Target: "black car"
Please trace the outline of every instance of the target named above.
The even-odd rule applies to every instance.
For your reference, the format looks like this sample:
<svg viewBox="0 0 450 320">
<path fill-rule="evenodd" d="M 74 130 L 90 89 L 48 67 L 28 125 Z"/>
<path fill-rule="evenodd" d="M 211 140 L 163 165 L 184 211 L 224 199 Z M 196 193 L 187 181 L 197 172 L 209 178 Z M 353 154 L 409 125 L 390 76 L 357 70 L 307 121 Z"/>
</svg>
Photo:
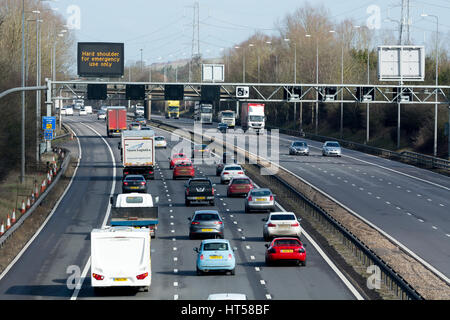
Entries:
<svg viewBox="0 0 450 320">
<path fill-rule="evenodd" d="M 139 192 L 147 193 L 147 183 L 145 178 L 141 175 L 126 175 L 122 182 L 122 193 Z"/>
<path fill-rule="evenodd" d="M 217 164 L 216 169 L 216 176 L 220 176 L 221 173 L 225 164 L 233 164 L 237 163 L 236 159 L 234 157 L 233 153 L 228 152 L 224 152 L 222 158 L 221 163 Z"/>
<path fill-rule="evenodd" d="M 214 206 L 215 202 L 214 190 L 212 182 L 209 178 L 191 178 L 185 185 L 185 205 L 189 207 L 192 202 L 208 202 L 212 206 Z"/>
<path fill-rule="evenodd" d="M 223 221 L 218 211 L 214 210 L 201 210 L 195 212 L 193 216 L 188 218 L 190 222 L 189 234 L 189 238 L 192 239 L 198 237 L 219 238 L 224 239 L 224 226 Z"/>
<path fill-rule="evenodd" d="M 217 128 L 220 132 L 225 133 L 226 133 L 228 128 L 228 124 L 224 123 L 219 123 Z"/>
</svg>

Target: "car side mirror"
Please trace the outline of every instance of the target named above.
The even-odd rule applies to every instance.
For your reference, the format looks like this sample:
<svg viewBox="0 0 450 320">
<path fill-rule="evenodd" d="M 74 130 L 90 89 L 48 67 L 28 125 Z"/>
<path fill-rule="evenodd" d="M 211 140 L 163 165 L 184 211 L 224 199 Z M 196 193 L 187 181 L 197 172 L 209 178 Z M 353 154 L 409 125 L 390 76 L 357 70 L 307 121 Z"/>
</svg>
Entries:
<svg viewBox="0 0 450 320">
<path fill-rule="evenodd" d="M 267 218 L 262 218 L 261 220 L 265 222 L 269 221 L 268 220 Z"/>
<path fill-rule="evenodd" d="M 193 219 L 190 217 L 186 218 L 190 221 Z"/>
<path fill-rule="evenodd" d="M 269 248 L 269 244 L 267 244 L 263 245 L 267 248 Z"/>
<path fill-rule="evenodd" d="M 196 246 L 194 249 L 193 247 L 193 251 L 197 252 L 198 254 L 199 250 Z"/>
<path fill-rule="evenodd" d="M 301 218 L 297 218 L 297 219 L 300 223 L 302 219 Z"/>
</svg>

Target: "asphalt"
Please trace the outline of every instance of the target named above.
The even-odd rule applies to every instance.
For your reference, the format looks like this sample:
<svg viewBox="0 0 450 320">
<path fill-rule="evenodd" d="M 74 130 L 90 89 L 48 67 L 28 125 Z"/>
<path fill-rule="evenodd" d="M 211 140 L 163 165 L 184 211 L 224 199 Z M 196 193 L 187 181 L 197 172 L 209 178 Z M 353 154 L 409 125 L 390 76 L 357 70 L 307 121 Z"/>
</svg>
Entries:
<svg viewBox="0 0 450 320">
<path fill-rule="evenodd" d="M 288 149 L 291 142 L 300 138 L 280 134 L 278 161 L 281 166 L 304 179 L 363 217 L 397 240 L 445 275 L 450 278 L 450 207 L 450 178 L 425 169 L 343 148 L 343 157 L 323 157 L 321 151 L 322 143 L 316 141 L 306 140 L 310 146 L 310 157 L 288 155 Z M 193 129 L 193 119 L 166 119 L 155 115 L 154 118 L 176 126 L 180 128 Z M 204 125 L 203 129 L 215 128 L 217 124 Z M 271 142 L 268 138 L 268 149 L 271 150 Z M 245 143 L 248 151 L 249 143 Z"/>
<path fill-rule="evenodd" d="M 99 296 L 95 294 L 90 286 L 89 269 L 80 291 L 76 293 L 76 299 L 147 299 L 162 300 L 187 299 L 202 300 L 212 293 L 244 293 L 251 299 L 326 299 L 347 300 L 356 298 L 309 242 L 304 240 L 307 245 L 307 266 L 264 266 L 265 243 L 262 238 L 262 230 L 264 213 L 244 213 L 244 198 L 226 198 L 226 186 L 220 185 L 219 178 L 215 176 L 215 167 L 203 164 L 196 166 L 196 176 L 209 176 L 216 185 L 217 192 L 215 209 L 221 213 L 225 222 L 225 238 L 230 240 L 237 257 L 236 275 L 212 274 L 197 276 L 195 270 L 196 253 L 192 249 L 199 246 L 201 240 L 188 240 L 188 218 L 194 211 L 214 207 L 204 206 L 184 207 L 184 180 L 173 180 L 168 161 L 172 147 L 179 142 L 172 140 L 168 133 L 156 129 L 159 134 L 165 135 L 170 147 L 166 149 L 158 149 L 156 153 L 158 165 L 155 180 L 150 180 L 148 192 L 160 198 L 160 218 L 156 239 L 152 239 L 152 284 L 149 292 L 139 292 L 114 288 Z M 113 151 L 117 172 L 115 193 L 120 193 L 121 171 L 117 146 L 119 138 L 105 138 L 105 124 L 93 116 L 64 118 L 81 140 L 82 156 L 78 171 L 70 188 L 48 223 L 0 282 L 0 299 L 70 299 L 75 292 L 67 287 L 67 281 L 71 279 L 67 271 L 69 266 L 75 266 L 82 272 L 86 267 L 90 254 L 89 234 L 92 229 L 101 226 L 105 217 L 113 180 L 113 162 L 106 144 L 95 131 L 103 136 Z"/>
</svg>

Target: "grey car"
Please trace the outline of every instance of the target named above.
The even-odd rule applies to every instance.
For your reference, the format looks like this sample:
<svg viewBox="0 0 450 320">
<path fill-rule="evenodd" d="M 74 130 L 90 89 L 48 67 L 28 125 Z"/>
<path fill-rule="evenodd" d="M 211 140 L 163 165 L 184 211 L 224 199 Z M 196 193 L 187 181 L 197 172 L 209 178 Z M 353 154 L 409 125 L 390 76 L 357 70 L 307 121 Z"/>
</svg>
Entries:
<svg viewBox="0 0 450 320">
<path fill-rule="evenodd" d="M 304 155 L 308 156 L 309 154 L 309 147 L 306 141 L 293 141 L 290 146 L 289 149 L 289 155 Z"/>
<path fill-rule="evenodd" d="M 266 188 L 258 188 L 250 191 L 247 196 L 245 200 L 245 212 L 247 213 L 253 211 L 273 211 L 275 208 L 275 202 L 274 198 L 275 196 L 270 189 Z"/>
<path fill-rule="evenodd" d="M 222 219 L 218 211 L 214 210 L 200 210 L 194 212 L 193 216 L 188 218 L 190 222 L 189 234 L 189 238 L 192 239 L 198 237 L 219 238 L 224 239 L 224 224 Z"/>
<path fill-rule="evenodd" d="M 341 148 L 338 142 L 336 141 L 327 141 L 323 144 L 322 151 L 322 155 L 325 156 L 336 156 L 340 157 L 341 155 Z"/>
<path fill-rule="evenodd" d="M 141 192 L 146 193 L 147 191 L 147 186 L 146 179 L 141 175 L 126 175 L 122 182 L 122 193 L 137 192 Z"/>
</svg>

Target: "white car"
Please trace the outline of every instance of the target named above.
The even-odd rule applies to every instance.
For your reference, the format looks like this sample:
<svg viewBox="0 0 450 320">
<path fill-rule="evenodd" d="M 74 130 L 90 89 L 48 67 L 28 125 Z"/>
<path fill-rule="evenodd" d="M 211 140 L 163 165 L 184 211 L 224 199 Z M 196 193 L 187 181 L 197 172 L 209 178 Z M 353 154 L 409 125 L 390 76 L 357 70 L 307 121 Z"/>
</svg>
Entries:
<svg viewBox="0 0 450 320">
<path fill-rule="evenodd" d="M 80 116 L 85 115 L 87 115 L 87 111 L 83 108 L 81 110 L 80 108 L 79 114 Z"/>
<path fill-rule="evenodd" d="M 73 116 L 73 108 L 71 107 L 66 107 L 65 114 L 67 116 Z"/>
<path fill-rule="evenodd" d="M 301 234 L 301 228 L 300 223 L 301 219 L 296 217 L 296 215 L 292 212 L 274 212 L 270 213 L 269 217 L 262 219 L 265 223 L 263 229 L 263 237 L 265 241 L 270 241 L 271 238 L 281 236 L 296 237 L 300 238 Z"/>
<path fill-rule="evenodd" d="M 99 112 L 97 114 L 97 119 L 100 120 L 105 120 L 106 118 L 106 112 L 102 111 L 104 110 L 99 110 Z"/>
<path fill-rule="evenodd" d="M 341 155 L 341 148 L 338 142 L 336 141 L 327 141 L 323 144 L 322 149 L 322 155 L 325 156 L 336 156 L 340 157 Z"/>
<path fill-rule="evenodd" d="M 87 114 L 92 114 L 93 113 L 92 108 L 92 106 L 85 106 L 84 109 L 85 109 Z"/>
<path fill-rule="evenodd" d="M 228 183 L 232 178 L 237 177 L 246 177 L 244 169 L 239 165 L 235 164 L 230 164 L 232 165 L 225 165 L 221 173 L 221 183 L 224 184 Z"/>
<path fill-rule="evenodd" d="M 136 116 L 144 116 L 144 107 L 142 106 L 136 106 L 135 113 Z"/>
<path fill-rule="evenodd" d="M 161 136 L 155 136 L 155 147 L 158 148 L 166 148 L 167 146 L 167 140 L 166 142 L 165 137 Z"/>
</svg>

